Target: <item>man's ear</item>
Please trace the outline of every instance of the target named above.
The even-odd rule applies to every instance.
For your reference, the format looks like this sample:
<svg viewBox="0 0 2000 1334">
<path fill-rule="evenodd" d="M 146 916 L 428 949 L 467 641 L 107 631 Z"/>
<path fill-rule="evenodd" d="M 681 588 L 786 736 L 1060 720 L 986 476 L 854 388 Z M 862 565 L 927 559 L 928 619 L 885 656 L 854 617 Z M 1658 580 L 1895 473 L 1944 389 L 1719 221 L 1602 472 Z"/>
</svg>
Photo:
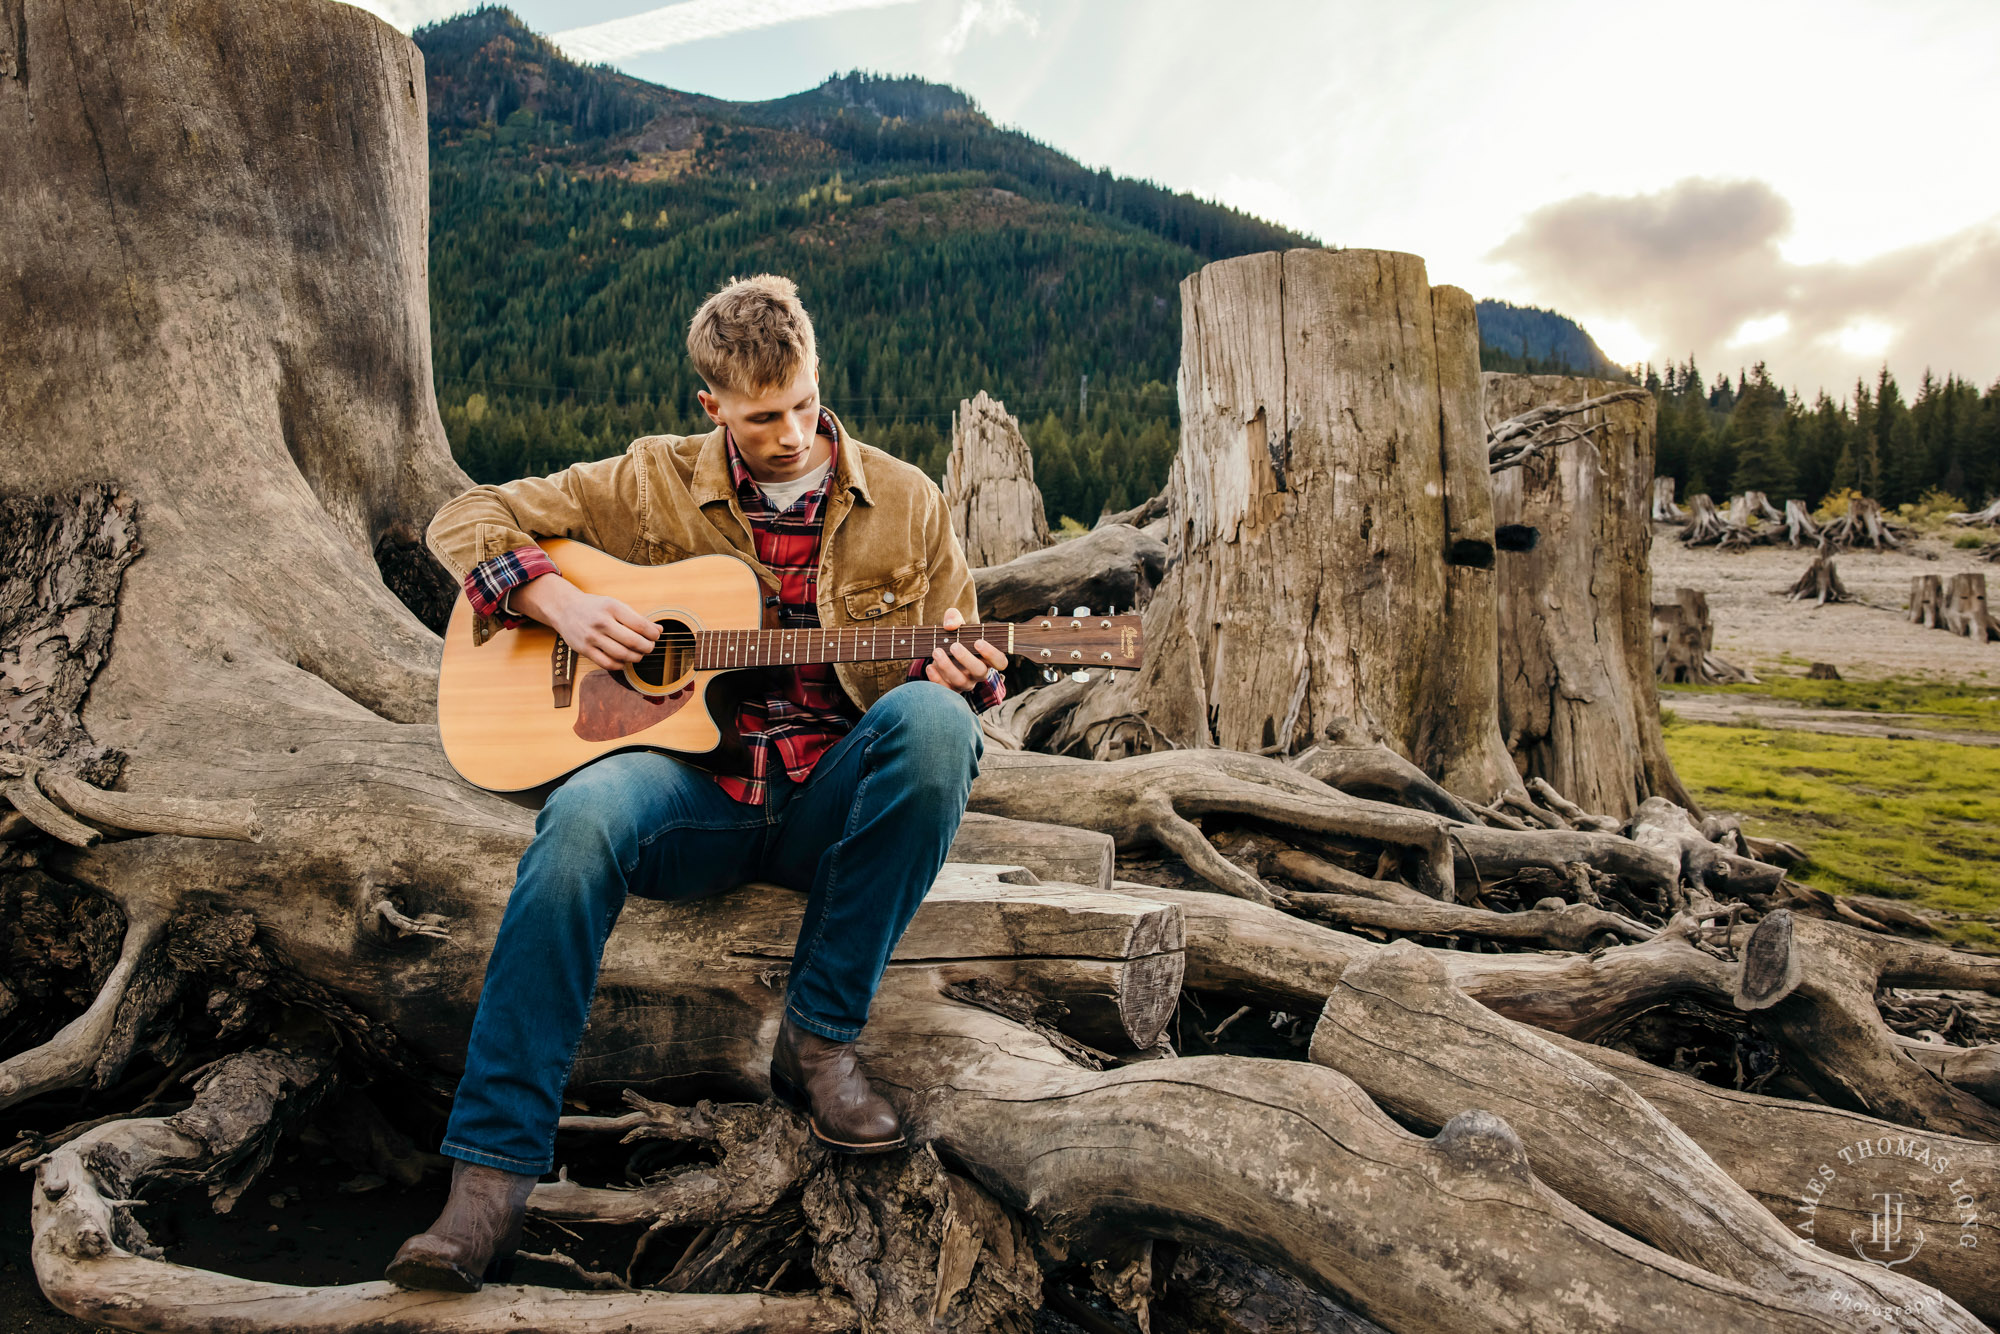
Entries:
<svg viewBox="0 0 2000 1334">
<path fill-rule="evenodd" d="M 719 402 L 711 392 L 705 388 L 697 391 L 697 398 L 700 405 L 713 422 L 721 425 L 721 418 L 719 414 Z"/>
</svg>

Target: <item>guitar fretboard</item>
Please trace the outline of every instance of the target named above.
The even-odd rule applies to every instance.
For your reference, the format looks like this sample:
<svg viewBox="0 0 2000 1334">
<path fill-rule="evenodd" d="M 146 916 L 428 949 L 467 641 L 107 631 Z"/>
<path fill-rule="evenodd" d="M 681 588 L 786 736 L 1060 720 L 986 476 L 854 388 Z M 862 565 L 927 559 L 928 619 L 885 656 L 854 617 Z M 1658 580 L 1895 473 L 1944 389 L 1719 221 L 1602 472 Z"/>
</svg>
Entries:
<svg viewBox="0 0 2000 1334">
<path fill-rule="evenodd" d="M 1004 651 L 1010 646 L 1012 626 L 1003 622 L 964 625 L 951 630 L 933 626 L 848 627 L 835 629 L 707 631 L 695 632 L 695 670 L 706 670 L 822 663 L 910 660 L 929 656 L 937 647 L 963 641 L 968 647 L 982 637 Z"/>
</svg>

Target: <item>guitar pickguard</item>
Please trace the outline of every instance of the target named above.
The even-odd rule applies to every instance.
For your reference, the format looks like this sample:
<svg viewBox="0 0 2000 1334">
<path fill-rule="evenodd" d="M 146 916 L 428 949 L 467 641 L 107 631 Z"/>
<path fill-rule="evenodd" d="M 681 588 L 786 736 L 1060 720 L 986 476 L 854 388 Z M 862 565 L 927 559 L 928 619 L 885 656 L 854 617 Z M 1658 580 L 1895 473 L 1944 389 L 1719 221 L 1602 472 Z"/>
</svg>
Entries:
<svg viewBox="0 0 2000 1334">
<path fill-rule="evenodd" d="M 599 670 L 589 670 L 577 681 L 577 715 L 573 729 L 577 736 L 587 741 L 608 741 L 634 735 L 650 728 L 679 711 L 694 696 L 694 683 L 664 696 L 650 696 L 631 689 L 621 676 Z"/>
</svg>

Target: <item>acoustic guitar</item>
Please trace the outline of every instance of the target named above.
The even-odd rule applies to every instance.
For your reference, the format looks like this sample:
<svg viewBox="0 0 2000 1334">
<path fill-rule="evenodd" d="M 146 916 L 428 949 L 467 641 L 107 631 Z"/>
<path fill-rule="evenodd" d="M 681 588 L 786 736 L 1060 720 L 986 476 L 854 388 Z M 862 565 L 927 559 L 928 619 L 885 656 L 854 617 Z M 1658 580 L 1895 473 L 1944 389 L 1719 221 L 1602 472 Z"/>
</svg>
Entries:
<svg viewBox="0 0 2000 1334">
<path fill-rule="evenodd" d="M 587 592 L 617 598 L 662 627 L 653 649 L 638 662 L 609 673 L 580 655 L 549 628 L 532 622 L 474 646 L 473 611 L 461 592 L 445 635 L 438 704 L 440 734 L 447 759 L 467 782 L 498 793 L 528 793 L 609 752 L 642 747 L 676 753 L 696 761 L 716 753 L 733 732 L 735 697 L 718 679 L 750 669 L 813 663 L 910 662 L 941 645 L 984 639 L 1011 655 L 1057 670 L 1136 669 L 1142 662 L 1141 617 L 1091 613 L 1084 608 L 1018 623 L 967 624 L 954 629 L 893 623 L 810 630 L 765 628 L 761 587 L 752 565 L 733 555 L 704 555 L 662 565 L 634 565 L 572 540 L 552 538 L 540 542 L 567 580 Z"/>
</svg>

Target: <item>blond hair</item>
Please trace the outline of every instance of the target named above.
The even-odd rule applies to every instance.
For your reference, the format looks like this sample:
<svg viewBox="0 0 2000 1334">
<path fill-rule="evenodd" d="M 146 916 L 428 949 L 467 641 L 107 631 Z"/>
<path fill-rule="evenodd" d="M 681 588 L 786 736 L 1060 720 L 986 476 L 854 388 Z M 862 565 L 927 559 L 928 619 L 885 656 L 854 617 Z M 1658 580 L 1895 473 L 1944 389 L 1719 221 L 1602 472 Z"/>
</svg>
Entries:
<svg viewBox="0 0 2000 1334">
<path fill-rule="evenodd" d="M 768 273 L 731 281 L 704 301 L 691 320 L 687 337 L 688 354 L 709 389 L 754 394 L 787 386 L 802 369 L 817 365 L 816 340 L 811 320 L 798 298 L 796 284 L 788 278 Z"/>
</svg>

